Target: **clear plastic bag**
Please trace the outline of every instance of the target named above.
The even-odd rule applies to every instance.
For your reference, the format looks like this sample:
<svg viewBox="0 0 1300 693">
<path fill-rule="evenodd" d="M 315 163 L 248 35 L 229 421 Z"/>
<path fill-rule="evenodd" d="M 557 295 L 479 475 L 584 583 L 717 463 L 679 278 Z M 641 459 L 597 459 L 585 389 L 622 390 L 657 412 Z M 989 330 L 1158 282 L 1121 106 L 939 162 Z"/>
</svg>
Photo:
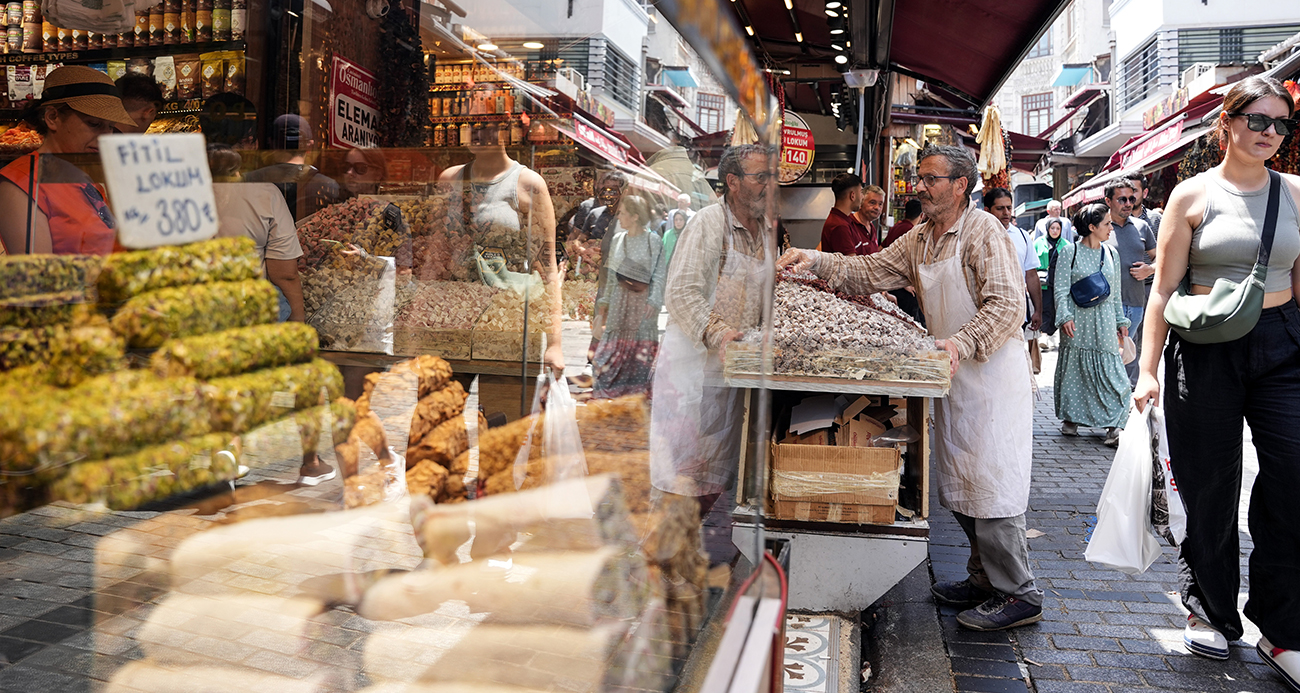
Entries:
<svg viewBox="0 0 1300 693">
<path fill-rule="evenodd" d="M 1152 506 L 1152 521 L 1155 532 L 1176 547 L 1185 539 L 1187 518 L 1185 508 L 1170 466 L 1170 457 L 1163 410 L 1152 403 L 1149 425 L 1153 458 Z"/>
<path fill-rule="evenodd" d="M 1097 510 L 1097 523 L 1084 554 L 1085 560 L 1102 564 L 1131 575 L 1143 573 L 1162 552 L 1153 532 L 1151 517 L 1153 455 L 1148 425 L 1153 407 L 1147 407 L 1142 413 L 1132 406 L 1127 423 L 1119 438 L 1119 446 L 1100 498 Z"/>
</svg>

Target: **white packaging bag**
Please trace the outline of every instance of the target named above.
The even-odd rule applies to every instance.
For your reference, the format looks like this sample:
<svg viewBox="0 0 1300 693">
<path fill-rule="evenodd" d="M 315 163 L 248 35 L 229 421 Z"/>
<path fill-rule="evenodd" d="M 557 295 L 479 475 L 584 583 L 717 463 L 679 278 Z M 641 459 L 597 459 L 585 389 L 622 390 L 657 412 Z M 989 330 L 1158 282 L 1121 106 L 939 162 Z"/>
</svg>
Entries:
<svg viewBox="0 0 1300 693">
<path fill-rule="evenodd" d="M 1184 505 L 1171 469 L 1170 456 L 1165 423 L 1165 411 L 1152 403 L 1149 423 L 1153 456 L 1153 515 L 1152 519 L 1156 532 L 1174 546 L 1179 546 L 1185 538 L 1187 517 Z M 1159 509 L 1163 505 L 1163 514 Z"/>
<path fill-rule="evenodd" d="M 1161 554 L 1161 548 L 1153 533 L 1150 519 L 1153 459 L 1148 422 L 1153 408 L 1148 406 L 1142 413 L 1132 406 L 1127 423 L 1119 438 L 1119 446 L 1100 498 L 1097 511 L 1097 523 L 1084 554 L 1085 559 L 1133 575 L 1143 573 Z"/>
</svg>

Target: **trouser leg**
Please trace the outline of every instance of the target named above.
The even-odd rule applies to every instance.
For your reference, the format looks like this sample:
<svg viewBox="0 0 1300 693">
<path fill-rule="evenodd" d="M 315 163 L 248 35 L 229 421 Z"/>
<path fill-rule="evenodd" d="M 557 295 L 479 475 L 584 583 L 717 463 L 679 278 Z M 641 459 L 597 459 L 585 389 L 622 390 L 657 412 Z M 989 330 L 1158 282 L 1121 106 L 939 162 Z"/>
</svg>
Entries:
<svg viewBox="0 0 1300 693">
<path fill-rule="evenodd" d="M 1129 335 L 1134 341 L 1137 349 L 1138 357 L 1131 362 L 1125 365 L 1131 388 L 1135 388 L 1139 374 L 1142 344 L 1142 325 L 1145 310 L 1144 306 L 1124 306 L 1124 314 L 1130 320 Z"/>
<path fill-rule="evenodd" d="M 972 554 L 968 567 L 973 582 L 982 588 L 995 590 L 1034 605 L 1042 605 L 1043 594 L 1036 586 L 1034 576 L 1029 564 L 1026 536 L 1026 523 L 1024 514 L 1006 518 L 977 519 L 954 512 L 971 542 Z M 971 567 L 977 568 L 982 583 L 976 582 L 977 574 Z"/>
<path fill-rule="evenodd" d="M 1249 560 L 1249 598 L 1244 611 L 1274 646 L 1292 650 L 1300 650 L 1300 505 L 1295 497 L 1300 485 L 1300 346 L 1300 314 L 1292 306 L 1276 313 L 1266 311 L 1250 338 L 1258 344 L 1255 367 L 1268 370 L 1252 381 L 1245 413 L 1259 461 L 1259 473 L 1253 485 L 1249 511 L 1249 526 L 1254 545 Z"/>
<path fill-rule="evenodd" d="M 975 527 L 975 519 L 954 511 L 954 515 L 960 525 L 967 536 L 970 547 L 970 554 L 967 565 L 968 576 L 970 583 L 987 592 L 992 592 L 994 589 L 983 567 L 979 550 L 979 544 Z"/>
<path fill-rule="evenodd" d="M 1242 467 L 1242 425 L 1246 394 L 1239 368 L 1244 368 L 1247 351 L 1239 340 L 1222 344 L 1190 344 L 1173 335 L 1166 351 L 1166 377 L 1164 399 L 1171 468 L 1187 511 L 1187 536 L 1179 550 L 1179 572 L 1182 601 L 1191 612 L 1233 640 L 1242 636 L 1242 626 L 1237 607 L 1237 597 L 1240 585 L 1238 528 L 1237 523 Z"/>
</svg>

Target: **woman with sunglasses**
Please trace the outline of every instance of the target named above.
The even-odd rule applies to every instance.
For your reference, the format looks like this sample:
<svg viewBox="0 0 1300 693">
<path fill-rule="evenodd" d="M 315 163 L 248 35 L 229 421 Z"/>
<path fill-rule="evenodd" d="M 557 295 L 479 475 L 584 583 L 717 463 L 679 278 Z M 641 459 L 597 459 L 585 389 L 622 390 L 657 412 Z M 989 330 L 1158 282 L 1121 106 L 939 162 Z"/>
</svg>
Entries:
<svg viewBox="0 0 1300 693">
<path fill-rule="evenodd" d="M 1254 547 L 1250 557 L 1249 597 L 1243 612 L 1260 628 L 1259 655 L 1300 691 L 1300 505 L 1294 499 L 1300 484 L 1300 313 L 1294 299 L 1300 273 L 1300 178 L 1284 174 L 1273 183 L 1264 163 L 1276 154 L 1285 136 L 1296 127 L 1292 97 L 1276 80 L 1255 76 L 1238 82 L 1227 94 L 1215 133 L 1224 149 L 1223 163 L 1181 184 L 1172 192 L 1160 230 L 1156 279 L 1146 310 L 1145 345 L 1168 344 L 1163 353 L 1167 384 L 1163 392 L 1172 470 L 1188 512 L 1187 535 L 1179 551 L 1182 602 L 1190 612 L 1184 634 L 1185 646 L 1195 654 L 1214 659 L 1228 659 L 1228 643 L 1241 637 L 1244 629 L 1236 606 L 1240 587 L 1238 525 L 1242 461 L 1242 420 L 1249 424 L 1260 464 L 1250 503 L 1249 525 Z M 1191 294 L 1207 294 L 1218 278 L 1241 282 L 1250 274 L 1259 253 L 1269 191 L 1271 184 L 1282 185 L 1261 316 L 1252 331 L 1238 340 L 1196 345 L 1171 332 L 1164 318 L 1165 305 L 1187 275 Z M 1140 408 L 1160 395 L 1159 349 L 1143 350 L 1135 401 Z"/>
<path fill-rule="evenodd" d="M 123 107 L 116 85 L 103 73 L 85 66 L 64 66 L 51 71 L 46 80 L 42 99 L 25 118 L 44 140 L 34 155 L 21 157 L 0 170 L 0 231 L 0 240 L 9 254 L 41 253 L 106 255 L 113 251 L 116 237 L 115 222 L 98 188 L 75 164 L 64 160 L 61 155 L 96 153 L 99 135 L 112 133 L 118 127 L 134 127 L 134 122 Z"/>
</svg>

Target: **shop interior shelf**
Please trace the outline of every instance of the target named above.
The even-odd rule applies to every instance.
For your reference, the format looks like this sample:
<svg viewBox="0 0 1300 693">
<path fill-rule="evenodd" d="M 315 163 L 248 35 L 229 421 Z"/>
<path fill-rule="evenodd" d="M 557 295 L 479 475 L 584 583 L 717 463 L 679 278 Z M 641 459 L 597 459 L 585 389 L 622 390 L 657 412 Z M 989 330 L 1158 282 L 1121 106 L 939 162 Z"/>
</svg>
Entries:
<svg viewBox="0 0 1300 693">
<path fill-rule="evenodd" d="M 43 64 L 49 63 L 80 64 L 92 63 L 131 58 L 150 57 L 219 51 L 239 51 L 245 49 L 245 41 L 234 41 L 174 44 L 154 46 L 126 47 L 118 47 L 93 50 L 65 50 L 37 53 L 18 53 L 0 54 L 0 65 Z"/>
</svg>

